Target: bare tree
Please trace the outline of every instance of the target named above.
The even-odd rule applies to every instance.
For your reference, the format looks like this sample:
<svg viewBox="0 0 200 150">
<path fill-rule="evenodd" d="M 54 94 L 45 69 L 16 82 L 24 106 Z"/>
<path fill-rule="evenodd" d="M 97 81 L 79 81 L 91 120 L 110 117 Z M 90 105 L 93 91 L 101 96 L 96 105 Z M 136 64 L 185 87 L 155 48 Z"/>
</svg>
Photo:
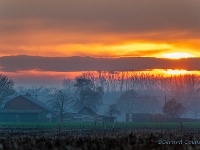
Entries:
<svg viewBox="0 0 200 150">
<path fill-rule="evenodd" d="M 5 99 L 10 96 L 14 94 L 15 92 L 14 88 L 14 84 L 13 80 L 8 78 L 7 76 L 0 74 L 0 106 L 1 106 Z"/>
<path fill-rule="evenodd" d="M 185 109 L 182 104 L 178 102 L 173 98 L 172 99 L 167 101 L 164 106 L 163 109 L 163 113 L 171 117 L 176 118 L 174 117 L 179 117 L 184 113 Z"/>
<path fill-rule="evenodd" d="M 117 104 L 111 104 L 113 105 L 109 105 L 108 112 L 107 110 L 106 115 L 111 116 L 109 117 L 118 116 L 121 114 L 119 110 L 118 111 L 118 107 Z"/>
<path fill-rule="evenodd" d="M 70 92 L 62 89 L 56 89 L 54 92 L 50 93 L 50 97 L 51 97 L 49 101 L 48 100 L 48 104 L 55 110 L 58 111 L 60 118 L 61 122 L 63 122 L 63 114 L 65 113 L 66 109 L 69 105 L 73 103 L 73 98 L 71 93 L 68 93 Z"/>
<path fill-rule="evenodd" d="M 188 104 L 191 103 L 197 96 L 197 90 L 200 89 L 200 76 L 198 75 L 191 74 L 177 75 L 171 75 L 167 76 L 163 74 L 159 74 L 155 73 L 156 74 L 146 72 L 126 71 L 98 71 L 96 72 L 88 72 L 84 74 L 84 77 L 91 80 L 95 85 L 95 86 L 100 84 L 104 91 L 108 93 L 112 93 L 113 95 L 117 95 L 130 90 L 134 90 L 136 92 L 141 95 L 147 95 L 151 96 L 146 101 L 144 97 L 143 98 L 137 101 L 137 102 L 141 104 L 140 102 L 145 100 L 146 105 L 148 103 L 149 105 L 144 106 L 141 110 L 143 112 L 149 112 L 151 108 L 151 112 L 155 112 L 159 106 L 154 107 L 155 105 L 150 106 L 149 102 L 151 101 L 157 105 L 156 101 L 159 101 L 154 98 L 151 97 L 155 96 L 160 97 L 164 97 L 164 95 L 168 95 L 169 97 L 173 97 L 184 105 L 185 108 L 193 110 L 197 110 L 199 108 L 192 109 L 192 105 L 193 104 Z M 185 107 L 186 105 L 191 106 L 189 107 Z M 191 102 L 188 100 L 193 99 Z M 198 107 L 194 105 L 193 105 L 194 107 Z"/>
</svg>

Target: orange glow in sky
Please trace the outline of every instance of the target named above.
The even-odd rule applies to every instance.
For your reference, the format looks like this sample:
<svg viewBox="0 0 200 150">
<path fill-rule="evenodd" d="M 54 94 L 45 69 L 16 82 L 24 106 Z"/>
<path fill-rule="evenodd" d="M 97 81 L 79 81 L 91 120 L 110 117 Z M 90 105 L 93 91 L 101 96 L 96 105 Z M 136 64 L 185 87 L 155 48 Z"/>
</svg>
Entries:
<svg viewBox="0 0 200 150">
<path fill-rule="evenodd" d="M 23 45 L 19 44 L 15 45 L 7 44 L 9 45 L 0 44 L 0 56 L 17 55 L 24 55 L 52 57 L 59 57 L 80 56 L 103 57 L 146 57 L 171 58 L 176 59 L 181 58 L 196 57 L 200 56 L 200 52 L 195 50 L 197 48 L 190 48 L 187 44 L 187 46 L 176 45 L 174 41 L 173 43 L 165 42 L 159 43 L 151 41 L 142 42 L 138 41 L 128 41 L 130 42 L 116 40 L 117 43 L 105 43 L 99 44 L 101 43 L 70 43 L 54 44 L 49 41 L 49 44 L 38 44 L 33 42 L 33 44 L 27 43 L 24 38 L 25 41 Z M 43 38 L 48 40 L 47 36 Z M 178 48 L 179 52 L 175 52 Z M 39 40 L 41 39 L 36 39 Z"/>
<path fill-rule="evenodd" d="M 48 1 L 48 5 L 37 0 L 29 2 L 26 0 L 15 1 L 11 0 L 1 0 L 0 11 L 0 56 L 21 55 L 52 57 L 86 56 L 97 57 L 160 57 L 171 58 L 200 57 L 200 49 L 199 27 L 200 21 L 199 17 L 200 11 L 199 7 L 200 1 L 196 0 L 168 1 L 161 3 L 160 0 L 148 1 L 129 0 L 122 3 L 120 1 L 112 0 L 90 1 L 92 0 L 80 0 L 74 1 L 68 0 Z M 172 53 L 177 52 L 176 55 Z"/>
<path fill-rule="evenodd" d="M 200 8 L 200 0 L 163 1 L 157 0 L 148 1 L 144 0 L 128 0 L 124 1 L 108 0 L 98 0 L 94 1 L 88 0 L 49 0 L 47 4 L 37 0 L 28 1 L 26 0 L 0 0 L 0 70 L 2 67 L 2 73 L 6 73 L 22 83 L 25 78 L 36 78 L 42 80 L 48 77 L 60 79 L 64 77 L 68 71 L 74 71 L 65 68 L 67 63 L 60 64 L 56 67 L 56 63 L 61 61 L 57 57 L 64 57 L 79 56 L 83 57 L 88 56 L 98 58 L 118 58 L 137 57 L 149 57 L 160 58 L 164 61 L 156 68 L 167 69 L 176 69 L 174 70 L 165 70 L 163 74 L 185 74 L 187 70 L 177 70 L 177 69 L 200 70 L 199 62 L 196 60 L 196 65 L 191 61 L 187 64 L 182 63 L 181 60 L 173 60 L 177 63 L 175 67 L 171 59 L 176 59 L 194 57 L 200 57 Z M 131 66 L 132 70 L 154 69 L 156 61 L 152 61 L 152 58 L 147 58 L 152 62 L 136 63 Z M 25 67 L 22 67 L 23 61 L 20 55 L 35 56 L 41 57 L 45 59 L 49 59 L 49 62 L 44 63 L 43 59 L 40 64 L 34 58 L 32 62 Z M 126 70 L 128 63 L 114 66 L 119 70 Z M 72 68 L 79 67 L 75 62 L 81 62 L 79 58 L 70 65 Z M 56 57 L 55 62 L 51 61 L 48 57 Z M 1 56 L 9 57 L 13 56 L 12 61 L 6 60 L 11 58 L 5 58 Z M 86 71 L 91 70 L 90 67 L 94 64 L 89 64 Z M 46 64 L 45 69 L 41 69 L 42 64 Z M 64 71 L 57 70 L 61 65 Z M 142 69 L 139 69 L 134 65 L 136 64 Z M 74 77 L 74 73 L 68 75 Z M 15 69 L 19 67 L 21 70 Z M 80 67 L 78 71 L 82 71 Z M 104 64 L 106 69 L 107 64 Z M 95 66 L 93 70 L 98 67 Z"/>
<path fill-rule="evenodd" d="M 66 78 L 75 79 L 75 77 L 82 75 L 84 73 L 90 73 L 94 75 L 95 75 L 95 73 L 97 78 L 99 74 L 98 73 L 94 71 L 78 72 L 60 72 L 46 71 L 30 70 L 28 71 L 20 71 L 16 73 L 7 72 L 3 72 L 3 74 L 5 74 L 9 77 L 13 79 L 16 84 L 16 87 L 21 86 L 43 86 L 43 85 L 51 87 L 58 87 L 62 86 L 62 83 L 63 79 L 68 79 Z M 126 77 L 128 78 L 132 76 L 139 76 L 144 74 L 162 77 L 166 77 L 180 75 L 185 75 L 189 74 L 189 75 L 193 74 L 200 75 L 200 71 L 189 71 L 181 69 L 174 69 L 176 70 L 169 69 L 163 70 L 165 69 L 152 69 L 154 70 L 140 71 L 127 71 Z M 118 71 L 119 75 L 122 76 L 123 72 Z"/>
<path fill-rule="evenodd" d="M 159 75 L 159 74 L 164 76 L 165 77 L 171 76 L 182 75 L 192 75 L 190 74 L 200 75 L 200 71 L 190 71 L 183 69 L 155 69 L 148 71 L 148 72 L 152 74 Z"/>
<path fill-rule="evenodd" d="M 188 53 L 180 52 L 176 52 L 172 53 L 164 54 L 161 55 L 165 58 L 176 59 L 185 58 L 194 57 L 194 55 Z"/>
</svg>

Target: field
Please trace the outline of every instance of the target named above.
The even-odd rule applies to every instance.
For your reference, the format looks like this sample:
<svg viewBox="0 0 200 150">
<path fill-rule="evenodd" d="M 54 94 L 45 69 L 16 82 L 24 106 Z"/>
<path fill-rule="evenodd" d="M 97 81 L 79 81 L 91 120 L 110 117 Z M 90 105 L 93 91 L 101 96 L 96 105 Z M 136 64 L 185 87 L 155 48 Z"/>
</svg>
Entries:
<svg viewBox="0 0 200 150">
<path fill-rule="evenodd" d="M 157 150 L 164 149 L 162 150 L 173 149 L 200 149 L 200 123 L 183 123 L 183 130 L 180 130 L 180 123 L 127 123 L 123 122 L 111 123 L 99 123 L 85 122 L 53 123 L 6 123 L 0 122 L 0 150 L 33 150 L 37 149 L 48 150 L 104 150 L 117 150 L 148 149 Z"/>
</svg>

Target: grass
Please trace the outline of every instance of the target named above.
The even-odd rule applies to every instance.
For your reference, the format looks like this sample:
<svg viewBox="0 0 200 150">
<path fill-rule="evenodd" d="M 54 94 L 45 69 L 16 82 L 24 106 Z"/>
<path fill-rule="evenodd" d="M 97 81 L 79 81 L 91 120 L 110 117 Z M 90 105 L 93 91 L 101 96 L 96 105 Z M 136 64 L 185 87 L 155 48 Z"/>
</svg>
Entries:
<svg viewBox="0 0 200 150">
<path fill-rule="evenodd" d="M 160 123 L 142 122 L 125 122 L 107 123 L 97 122 L 95 127 L 95 123 L 93 122 L 67 122 L 63 123 L 49 122 L 38 122 L 40 123 L 34 122 L 0 122 L 0 128 L 5 127 L 27 128 L 58 128 L 59 126 L 66 129 L 95 129 L 93 128 L 100 129 L 113 129 L 111 128 L 120 129 L 177 129 L 180 127 L 180 123 L 176 123 L 172 122 L 168 123 Z M 185 123 L 183 123 L 183 128 L 186 129 L 200 129 L 200 123 L 198 122 L 187 123 L 189 122 Z"/>
</svg>

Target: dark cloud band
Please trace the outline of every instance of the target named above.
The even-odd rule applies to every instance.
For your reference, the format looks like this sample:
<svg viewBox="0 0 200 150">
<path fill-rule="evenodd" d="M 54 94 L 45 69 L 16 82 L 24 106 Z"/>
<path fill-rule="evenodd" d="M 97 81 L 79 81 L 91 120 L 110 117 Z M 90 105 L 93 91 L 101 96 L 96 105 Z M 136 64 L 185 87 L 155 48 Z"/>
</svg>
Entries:
<svg viewBox="0 0 200 150">
<path fill-rule="evenodd" d="M 6 72 L 12 72 L 23 71 L 34 70 L 47 71 L 62 72 L 85 71 L 93 71 L 102 70 L 106 71 L 115 70 L 128 71 L 126 70 L 134 71 L 138 71 L 150 69 L 177 69 L 196 70 L 200 70 L 200 58 L 191 58 L 175 60 L 168 59 L 154 58 L 143 57 L 121 58 L 103 58 L 81 57 L 50 57 L 28 56 L 7 56 L 5 57 L 0 57 L 1 71 Z"/>
</svg>

